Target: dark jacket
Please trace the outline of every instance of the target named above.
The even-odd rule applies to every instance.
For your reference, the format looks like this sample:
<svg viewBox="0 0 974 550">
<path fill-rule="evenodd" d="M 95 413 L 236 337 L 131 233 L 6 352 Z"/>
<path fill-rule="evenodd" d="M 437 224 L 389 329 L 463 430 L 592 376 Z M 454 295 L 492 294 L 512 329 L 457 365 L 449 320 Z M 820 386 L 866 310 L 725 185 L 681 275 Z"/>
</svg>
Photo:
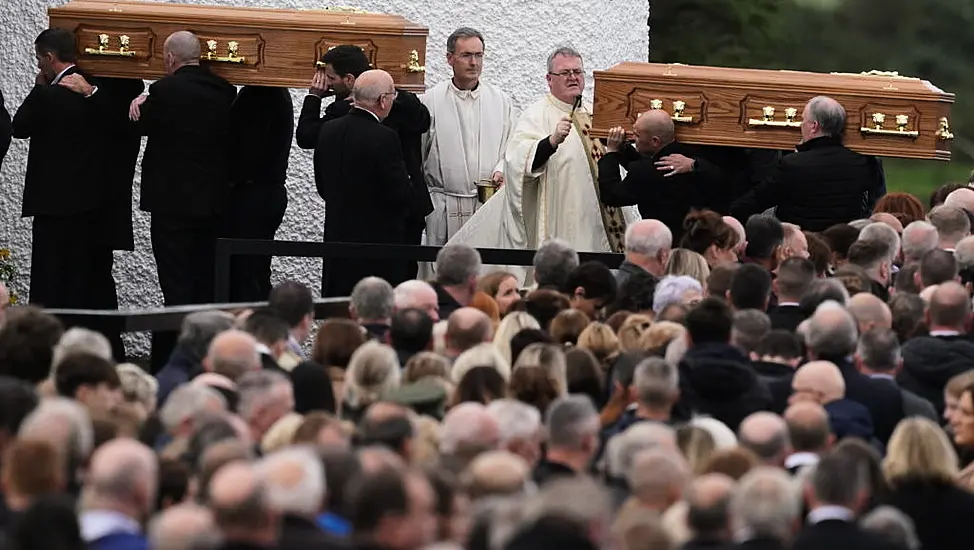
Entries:
<svg viewBox="0 0 974 550">
<path fill-rule="evenodd" d="M 846 399 L 839 399 L 826 404 L 824 408 L 828 415 L 831 431 L 838 440 L 848 437 L 856 437 L 868 443 L 874 439 L 874 429 L 872 420 L 869 410 L 859 403 Z"/>
<path fill-rule="evenodd" d="M 130 102 L 144 92 L 145 84 L 141 79 L 101 78 L 98 83 L 98 94 L 105 94 L 102 100 L 105 104 L 105 132 L 103 136 L 104 152 L 106 156 L 105 175 L 106 194 L 103 209 L 102 221 L 104 234 L 113 250 L 134 250 L 132 199 L 136 166 L 141 145 L 141 137 L 128 119 Z"/>
<path fill-rule="evenodd" d="M 827 520 L 814 524 L 805 526 L 798 534 L 792 546 L 792 550 L 898 550 L 897 546 L 891 544 L 877 535 L 862 529 L 854 523 L 838 520 Z"/>
<path fill-rule="evenodd" d="M 403 158 L 410 181 L 410 218 L 416 220 L 421 219 L 433 211 L 432 203 L 423 175 L 422 136 L 430 129 L 431 119 L 429 112 L 416 95 L 405 90 L 397 89 L 397 96 L 388 117 L 383 121 L 384 125 L 396 131 L 399 138 Z M 298 146 L 307 149 L 315 148 L 321 133 L 321 127 L 327 122 L 344 116 L 352 111 L 352 104 L 345 98 L 337 98 L 327 107 L 323 116 L 319 118 L 321 99 L 310 95 L 305 98 L 296 133 Z"/>
<path fill-rule="evenodd" d="M 860 403 L 868 409 L 871 417 L 876 438 L 885 446 L 896 426 L 904 417 L 903 398 L 898 388 L 880 380 L 873 379 L 857 371 L 851 361 L 846 358 L 821 358 L 831 361 L 837 365 L 843 376 L 846 387 L 845 398 Z"/>
<path fill-rule="evenodd" d="M 315 179 L 318 192 L 326 203 L 324 242 L 347 242 L 400 244 L 404 242 L 405 222 L 409 214 L 410 183 L 397 134 L 390 128 L 381 124 L 372 113 L 357 108 L 346 116 L 327 122 L 322 128 L 314 157 Z M 323 296 L 347 296 L 358 281 L 367 276 L 379 276 L 394 285 L 405 279 L 405 267 L 398 262 L 378 260 L 340 259 L 340 269 L 329 270 L 327 281 L 323 280 Z"/>
<path fill-rule="evenodd" d="M 3 161 L 8 150 L 11 142 L 12 135 L 11 118 L 4 102 L 2 91 L 0 91 L 0 168 L 2 168 Z"/>
<path fill-rule="evenodd" d="M 546 458 L 542 458 L 535 467 L 532 476 L 534 481 L 539 487 L 555 479 L 566 477 L 572 477 L 578 475 L 575 471 L 568 466 L 560 463 L 548 461 Z"/>
<path fill-rule="evenodd" d="M 190 65 L 178 69 L 174 74 L 157 81 L 150 86 L 148 99 L 142 104 L 137 125 L 140 133 L 148 137 L 142 167 L 141 208 L 145 211 L 173 216 L 209 217 L 224 211 L 229 188 L 228 163 L 239 158 L 230 147 L 231 140 L 229 123 L 231 106 L 236 97 L 236 88 L 204 67 Z"/>
<path fill-rule="evenodd" d="M 874 374 L 871 378 L 882 381 L 899 389 L 903 399 L 904 417 L 912 417 L 917 416 L 926 418 L 936 423 L 940 422 L 941 418 L 937 413 L 933 405 L 927 400 L 909 391 L 899 387 L 894 379 Z"/>
<path fill-rule="evenodd" d="M 974 344 L 963 335 L 956 336 L 923 336 L 910 339 L 902 346 L 903 367 L 897 376 L 897 381 L 901 387 L 931 402 L 939 416 L 943 414 L 944 407 L 943 392 L 947 382 L 951 377 L 969 370 L 974 366 Z"/>
<path fill-rule="evenodd" d="M 315 411 L 320 411 L 335 414 L 337 409 L 333 386 L 326 368 L 312 361 L 304 361 L 293 368 L 289 375 L 292 383 L 294 400 L 294 411 L 300 414 L 306 414 Z"/>
<path fill-rule="evenodd" d="M 336 550 L 352 550 L 351 542 L 345 539 L 328 534 L 321 530 L 316 521 L 293 515 L 287 514 L 283 516 L 277 548 L 281 550 L 301 550 L 305 549 Z"/>
<path fill-rule="evenodd" d="M 229 177 L 232 185 L 266 185 L 285 186 L 292 137 L 294 132 L 293 105 L 288 89 L 257 86 L 243 86 L 232 105 L 229 118 L 232 161 L 229 168 Z"/>
<path fill-rule="evenodd" d="M 917 535 L 924 549 L 949 550 L 965 550 L 971 547 L 966 523 L 974 514 L 974 495 L 952 483 L 928 479 L 907 479 L 894 481 L 884 503 L 898 508 L 913 520 Z"/>
<path fill-rule="evenodd" d="M 88 550 L 146 550 L 149 548 L 147 539 L 144 535 L 120 532 L 106 535 L 98 539 L 89 542 L 87 546 Z"/>
<path fill-rule="evenodd" d="M 847 148 L 842 144 L 841 138 L 819 137 L 797 146 L 797 152 L 784 156 L 768 179 L 732 203 L 730 213 L 735 217 L 744 221 L 751 215 L 777 206 L 776 217 L 782 221 L 796 224 L 809 231 L 821 231 L 833 225 L 861 218 L 871 211 L 871 204 L 885 192 L 885 181 L 881 165 L 875 157 L 862 155 Z"/>
<path fill-rule="evenodd" d="M 772 381 L 787 379 L 793 377 L 796 369 L 788 365 L 773 362 L 759 361 L 752 361 L 751 366 L 760 379 L 767 384 Z"/>
<path fill-rule="evenodd" d="M 729 550 L 735 547 L 732 543 L 710 538 L 695 537 L 682 545 L 680 550 Z"/>
<path fill-rule="evenodd" d="M 155 375 L 158 382 L 157 399 L 158 407 L 162 407 L 169 395 L 175 388 L 189 381 L 196 374 L 200 367 L 199 360 L 192 355 L 184 346 L 177 345 L 173 350 L 166 365 Z"/>
<path fill-rule="evenodd" d="M 637 205 L 643 219 L 656 219 L 664 223 L 671 230 L 674 244 L 678 242 L 683 233 L 683 220 L 690 209 L 697 204 L 701 186 L 705 181 L 707 171 L 699 171 L 705 164 L 710 167 L 704 160 L 698 160 L 698 171 L 667 177 L 655 164 L 659 158 L 672 154 L 693 155 L 678 142 L 671 142 L 651 156 L 638 154 L 630 145 L 617 152 L 608 152 L 598 162 L 600 201 L 607 206 L 624 206 Z M 628 171 L 624 179 L 621 175 L 620 166 Z"/>
<path fill-rule="evenodd" d="M 769 410 L 771 406 L 771 395 L 752 368 L 747 357 L 737 347 L 724 343 L 705 343 L 695 345 L 688 350 L 679 366 L 681 394 L 677 409 L 711 416 L 727 425 L 735 434 L 741 421 L 754 412 Z M 686 414 L 680 414 L 675 411 L 673 416 L 682 417 Z"/>
<path fill-rule="evenodd" d="M 441 284 L 433 282 L 431 285 L 434 289 L 436 291 L 438 303 L 438 313 L 441 319 L 448 319 L 453 312 L 463 307 Z"/>
<path fill-rule="evenodd" d="M 103 137 L 105 129 L 103 114 L 105 95 L 97 93 L 88 98 L 59 85 L 38 84 L 34 86 L 12 119 L 12 136 L 19 139 L 30 139 L 21 216 L 71 216 L 99 209 L 105 200 Z M 80 74 L 92 84 L 98 84 L 75 66 L 65 70 L 64 76 Z M 70 167 L 70 174 L 65 174 L 66 167 Z"/>
<path fill-rule="evenodd" d="M 789 547 L 785 543 L 780 540 L 768 537 L 758 537 L 738 543 L 734 548 L 737 550 L 785 550 Z"/>
<path fill-rule="evenodd" d="M 777 305 L 768 309 L 768 315 L 771 321 L 772 329 L 776 329 L 786 330 L 794 333 L 797 329 L 798 325 L 807 318 L 798 305 Z"/>
<path fill-rule="evenodd" d="M 618 288 L 620 287 L 633 275 L 644 273 L 648 273 L 644 269 L 626 260 L 625 260 L 619 267 L 615 276 Z"/>
</svg>

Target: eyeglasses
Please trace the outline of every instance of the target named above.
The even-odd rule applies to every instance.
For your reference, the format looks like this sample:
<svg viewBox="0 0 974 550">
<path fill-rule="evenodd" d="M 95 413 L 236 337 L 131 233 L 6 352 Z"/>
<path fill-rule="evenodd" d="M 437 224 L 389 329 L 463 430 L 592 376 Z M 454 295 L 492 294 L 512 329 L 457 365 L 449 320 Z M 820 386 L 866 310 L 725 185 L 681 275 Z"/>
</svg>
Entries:
<svg viewBox="0 0 974 550">
<path fill-rule="evenodd" d="M 468 53 L 455 54 L 457 58 L 462 60 L 468 62 L 472 60 L 482 61 L 484 58 L 484 52 L 472 53 L 466 52 Z"/>
<path fill-rule="evenodd" d="M 380 95 L 380 99 L 383 97 L 388 96 L 392 96 L 393 100 L 395 100 L 396 99 L 398 95 L 398 91 L 394 91 L 392 92 L 384 93 Z"/>
<path fill-rule="evenodd" d="M 571 69 L 558 72 L 550 72 L 547 74 L 554 76 L 558 76 L 563 78 L 567 78 L 570 76 L 581 77 L 584 75 L 584 71 L 581 69 Z"/>
</svg>

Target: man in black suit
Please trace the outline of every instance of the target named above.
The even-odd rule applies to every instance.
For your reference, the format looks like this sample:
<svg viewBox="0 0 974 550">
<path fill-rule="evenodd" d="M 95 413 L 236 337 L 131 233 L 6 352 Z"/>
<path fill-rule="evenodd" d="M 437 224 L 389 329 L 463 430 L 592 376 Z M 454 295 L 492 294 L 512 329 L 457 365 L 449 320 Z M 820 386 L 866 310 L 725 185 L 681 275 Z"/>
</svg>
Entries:
<svg viewBox="0 0 974 550">
<path fill-rule="evenodd" d="M 868 474 L 860 460 L 850 454 L 833 452 L 821 458 L 806 485 L 804 492 L 810 512 L 805 526 L 799 533 L 793 545 L 793 550 L 819 550 L 825 548 L 832 550 L 873 550 L 888 549 L 892 546 L 877 535 L 865 531 L 856 524 L 856 517 L 869 499 L 869 485 Z"/>
<path fill-rule="evenodd" d="M 768 314 L 772 324 L 772 328 L 795 332 L 798 326 L 805 318 L 799 307 L 800 300 L 816 277 L 814 264 L 806 258 L 791 257 L 781 262 L 777 270 L 777 277 L 771 282 L 778 304 L 769 309 Z"/>
<path fill-rule="evenodd" d="M 741 220 L 776 206 L 776 217 L 783 222 L 793 223 L 808 231 L 822 231 L 830 226 L 868 216 L 876 200 L 887 192 L 882 165 L 876 158 L 855 153 L 843 145 L 842 140 L 846 125 L 846 113 L 841 105 L 830 97 L 818 96 L 809 101 L 803 112 L 801 126 L 802 140 L 795 153 L 784 156 L 767 179 L 731 204 L 730 214 Z"/>
<path fill-rule="evenodd" d="M 324 242 L 404 243 L 406 220 L 409 215 L 410 178 L 406 170 L 398 134 L 381 122 L 390 114 L 397 93 L 391 76 L 384 71 L 366 71 L 356 80 L 352 95 L 355 104 L 349 114 L 326 123 L 322 127 L 314 159 L 316 186 L 326 205 Z M 410 278 L 401 262 L 374 260 L 357 260 L 337 262 L 334 269 L 329 269 L 326 262 L 322 277 L 322 296 L 348 296 L 356 283 L 367 276 L 377 276 L 394 285 Z"/>
<path fill-rule="evenodd" d="M 322 124 L 350 113 L 351 107 L 351 92 L 358 76 L 371 67 L 363 49 L 353 45 L 338 45 L 324 54 L 320 61 L 325 64 L 324 69 L 317 71 L 303 105 L 295 137 L 300 148 L 311 149 L 317 146 Z M 430 128 L 431 120 L 429 112 L 416 95 L 405 90 L 396 89 L 397 94 L 388 117 L 382 123 L 396 131 L 400 141 L 402 154 L 410 181 L 409 210 L 403 244 L 421 245 L 422 234 L 425 228 L 425 217 L 434 210 L 423 174 L 422 137 Z M 319 116 L 322 98 L 335 95 L 335 101 L 326 108 L 324 116 Z M 408 279 L 415 277 L 418 266 L 416 262 L 407 262 Z"/>
<path fill-rule="evenodd" d="M 3 97 L 2 91 L 0 91 L 0 167 L 2 167 L 3 160 L 8 150 L 11 140 L 12 135 L 11 118 L 6 108 Z"/>
<path fill-rule="evenodd" d="M 12 123 L 12 137 L 31 140 L 30 144 L 22 210 L 23 217 L 33 217 L 30 293 L 30 302 L 48 307 L 86 308 L 99 306 L 92 299 L 91 289 L 100 285 L 99 276 L 106 276 L 94 267 L 104 264 L 104 257 L 112 255 L 99 230 L 99 211 L 103 206 L 105 197 L 102 101 L 105 97 L 84 78 L 75 64 L 77 56 L 75 36 L 66 29 L 53 28 L 42 31 L 35 41 L 35 52 L 39 70 L 34 87 L 14 116 Z M 84 91 L 75 94 L 72 87 Z"/>
<path fill-rule="evenodd" d="M 626 135 L 621 127 L 611 129 L 606 144 L 606 153 L 598 162 L 600 201 L 607 206 L 624 206 L 637 205 L 643 219 L 659 219 L 671 230 L 673 242 L 678 242 L 684 233 L 683 222 L 689 210 L 700 202 L 699 197 L 707 193 L 704 183 L 716 177 L 716 168 L 701 159 L 693 159 L 682 154 L 690 151 L 675 140 L 675 129 L 670 115 L 661 110 L 652 110 L 642 114 L 632 127 L 636 142 L 632 145 L 626 144 Z M 628 170 L 625 179 L 621 178 L 620 167 Z"/>
<path fill-rule="evenodd" d="M 230 164 L 231 198 L 228 216 L 227 237 L 272 240 L 283 219 L 287 205 L 286 181 L 291 143 L 294 131 L 293 106 L 288 89 L 254 86 L 245 86 L 240 91 L 231 109 L 231 151 L 236 159 Z M 239 256 L 231 259 L 231 275 L 230 300 L 236 302 L 246 302 L 266 300 L 271 290 L 271 256 Z"/>
<path fill-rule="evenodd" d="M 229 122 L 231 106 L 236 96 L 236 89 L 225 80 L 199 65 L 200 45 L 197 36 L 181 30 L 168 37 L 163 47 L 167 76 L 150 86 L 148 95 L 139 96 L 131 103 L 130 116 L 143 136 L 148 136 L 142 171 L 141 209 L 152 214 L 151 235 L 160 284 L 166 305 L 212 302 L 215 243 L 219 226 L 218 216 L 223 213 L 228 197 Z"/>
</svg>

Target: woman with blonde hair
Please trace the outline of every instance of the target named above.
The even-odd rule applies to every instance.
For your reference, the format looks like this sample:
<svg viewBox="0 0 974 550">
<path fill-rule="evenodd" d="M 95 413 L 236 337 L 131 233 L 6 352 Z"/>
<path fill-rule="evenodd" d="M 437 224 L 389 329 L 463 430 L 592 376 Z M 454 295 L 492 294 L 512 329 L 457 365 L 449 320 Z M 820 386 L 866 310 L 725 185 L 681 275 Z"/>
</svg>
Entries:
<svg viewBox="0 0 974 550">
<path fill-rule="evenodd" d="M 562 345 L 568 347 L 575 346 L 581 333 L 591 322 L 589 318 L 584 312 L 574 309 L 566 309 L 558 313 L 551 322 L 549 329 L 549 333 L 556 344 Z"/>
<path fill-rule="evenodd" d="M 374 341 L 370 341 L 359 347 L 352 355 L 346 372 L 342 413 L 343 417 L 356 422 L 369 406 L 381 400 L 383 395 L 399 386 L 401 375 L 398 357 L 391 347 Z"/>
<path fill-rule="evenodd" d="M 579 336 L 577 346 L 580 348 L 590 351 L 597 359 L 602 367 L 603 371 L 608 371 L 610 367 L 621 352 L 621 343 L 616 335 L 609 326 L 603 323 L 596 322 L 588 325 Z"/>
<path fill-rule="evenodd" d="M 705 286 L 710 274 L 710 268 L 705 258 L 701 255 L 693 251 L 681 248 L 673 249 L 665 267 L 664 275 L 681 276 L 688 276 L 698 281 L 701 286 Z"/>
<path fill-rule="evenodd" d="M 564 351 L 561 347 L 553 344 L 534 343 L 529 345 L 523 350 L 514 366 L 514 371 L 521 368 L 541 368 L 554 382 L 560 396 L 567 395 L 568 384 L 567 379 L 567 365 Z"/>
<path fill-rule="evenodd" d="M 670 321 L 657 321 L 650 326 L 640 338 L 639 344 L 639 348 L 650 354 L 662 357 L 664 356 L 668 345 L 675 339 L 684 337 L 686 333 L 686 328 L 681 324 Z"/>
<path fill-rule="evenodd" d="M 643 335 L 649 330 L 653 323 L 652 318 L 643 314 L 634 314 L 629 316 L 619 329 L 618 334 L 621 350 L 624 352 L 636 351 L 641 349 L 640 342 Z"/>
<path fill-rule="evenodd" d="M 540 324 L 536 319 L 526 312 L 512 312 L 501 321 L 498 327 L 493 340 L 493 344 L 508 365 L 511 363 L 511 340 L 515 334 L 526 328 L 531 329 L 541 329 Z"/>
<path fill-rule="evenodd" d="M 899 509 L 913 520 L 922 547 L 940 550 L 969 549 L 965 525 L 957 522 L 958 518 L 974 517 L 974 495 L 958 486 L 955 480 L 958 472 L 958 458 L 943 431 L 933 422 L 925 418 L 913 417 L 901 421 L 894 431 L 889 441 L 886 458 L 883 463 L 883 472 L 890 488 L 884 502 Z"/>
</svg>

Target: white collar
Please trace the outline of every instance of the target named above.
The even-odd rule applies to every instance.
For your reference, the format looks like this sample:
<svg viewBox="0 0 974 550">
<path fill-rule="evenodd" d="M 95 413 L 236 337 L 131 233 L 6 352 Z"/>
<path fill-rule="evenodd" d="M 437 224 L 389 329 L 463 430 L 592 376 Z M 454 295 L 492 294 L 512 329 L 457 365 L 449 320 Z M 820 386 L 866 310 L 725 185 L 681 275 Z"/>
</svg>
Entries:
<svg viewBox="0 0 974 550">
<path fill-rule="evenodd" d="M 797 307 L 800 305 L 799 302 L 794 302 L 788 301 L 790 302 L 779 302 L 778 305 L 779 307 L 790 306 Z"/>
<path fill-rule="evenodd" d="M 362 107 L 358 106 L 354 106 L 354 109 L 355 108 L 368 113 L 373 116 L 376 120 L 377 121 L 381 123 L 381 121 L 377 115 L 371 111 Z"/>
<path fill-rule="evenodd" d="M 808 524 L 816 524 L 824 521 L 833 520 L 837 520 L 847 522 L 851 522 L 855 520 L 855 515 L 852 510 L 842 506 L 826 505 L 815 509 L 810 512 L 807 517 Z"/>
<path fill-rule="evenodd" d="M 261 354 L 266 355 L 273 357 L 273 354 L 270 348 L 266 345 L 262 343 L 258 342 L 255 347 L 256 347 L 257 352 Z"/>
<path fill-rule="evenodd" d="M 960 335 L 960 332 L 956 330 L 935 330 L 929 332 L 929 336 L 933 337 L 952 336 L 956 336 Z"/>
<path fill-rule="evenodd" d="M 885 373 L 874 373 L 869 375 L 870 378 L 875 379 L 880 379 L 894 381 L 895 383 L 895 376 Z"/>
<path fill-rule="evenodd" d="M 462 90 L 456 87 L 456 86 L 451 78 L 448 82 L 448 89 L 456 96 L 461 99 L 478 99 L 481 92 L 481 83 L 479 82 L 475 88 L 471 90 Z"/>
<path fill-rule="evenodd" d="M 790 455 L 785 459 L 784 466 L 788 470 L 796 468 L 815 465 L 819 462 L 820 458 L 818 454 L 809 452 L 798 452 Z"/>
<path fill-rule="evenodd" d="M 115 533 L 136 534 L 141 534 L 141 526 L 137 521 L 119 512 L 110 510 L 90 510 L 82 513 L 80 517 L 80 523 L 82 538 L 89 543 Z"/>
<path fill-rule="evenodd" d="M 52 80 L 51 85 L 51 86 L 56 85 L 67 71 L 76 66 L 75 64 L 71 64 L 64 69 Z"/>
</svg>

